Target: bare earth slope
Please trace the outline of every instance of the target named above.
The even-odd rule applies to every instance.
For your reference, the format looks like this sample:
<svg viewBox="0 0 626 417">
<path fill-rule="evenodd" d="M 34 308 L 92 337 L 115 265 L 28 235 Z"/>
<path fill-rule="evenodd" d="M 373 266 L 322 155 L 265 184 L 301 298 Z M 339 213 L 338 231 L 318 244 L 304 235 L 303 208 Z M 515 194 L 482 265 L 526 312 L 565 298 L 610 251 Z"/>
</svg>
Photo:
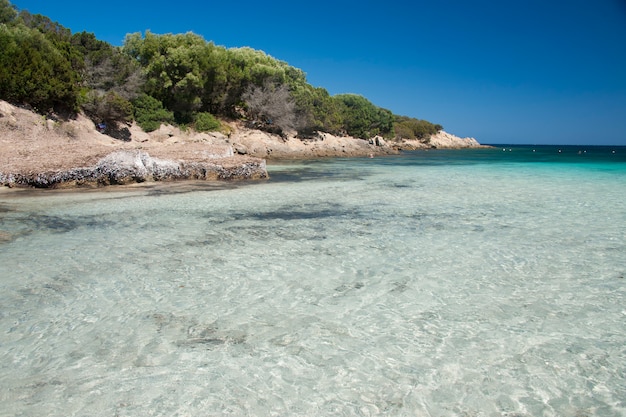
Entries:
<svg viewBox="0 0 626 417">
<path fill-rule="evenodd" d="M 12 186 L 59 187 L 92 186 L 159 180 L 188 179 L 254 179 L 268 177 L 264 159 L 235 155 L 222 134 L 210 135 L 206 134 L 182 135 L 177 129 L 164 127 L 160 130 L 149 135 L 134 125 L 130 126 L 131 141 L 123 141 L 114 139 L 97 131 L 93 123 L 83 115 L 78 115 L 74 120 L 55 121 L 0 100 L 0 184 Z"/>
</svg>

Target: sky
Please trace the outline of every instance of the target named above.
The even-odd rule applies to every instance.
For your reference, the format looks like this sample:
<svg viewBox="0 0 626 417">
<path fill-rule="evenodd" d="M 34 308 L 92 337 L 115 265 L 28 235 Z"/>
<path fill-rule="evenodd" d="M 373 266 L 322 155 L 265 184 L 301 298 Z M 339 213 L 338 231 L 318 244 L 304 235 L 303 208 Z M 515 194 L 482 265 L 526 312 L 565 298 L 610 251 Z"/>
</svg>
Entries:
<svg viewBox="0 0 626 417">
<path fill-rule="evenodd" d="M 463 137 L 473 137 L 482 143 L 626 145 L 626 0 L 416 0 L 356 1 L 336 0 L 298 1 L 132 0 L 108 0 L 104 2 L 86 2 L 82 0 L 10 0 L 18 9 L 45 15 L 75 32 L 87 31 L 114 45 L 122 45 L 126 34 L 149 31 L 156 34 L 193 32 L 216 44 L 230 48 L 247 46 L 257 49 L 304 71 L 310 84 L 327 89 L 330 94 L 355 93 L 392 112 L 441 124 L 447 132 Z"/>
</svg>

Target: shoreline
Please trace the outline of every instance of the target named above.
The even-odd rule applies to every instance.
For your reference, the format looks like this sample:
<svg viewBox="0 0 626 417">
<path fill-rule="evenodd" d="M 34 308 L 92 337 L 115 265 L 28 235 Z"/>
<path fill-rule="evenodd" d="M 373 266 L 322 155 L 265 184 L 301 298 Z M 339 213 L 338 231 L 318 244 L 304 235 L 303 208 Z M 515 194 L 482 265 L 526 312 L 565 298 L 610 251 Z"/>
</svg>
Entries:
<svg viewBox="0 0 626 417">
<path fill-rule="evenodd" d="M 266 161 L 299 160 L 338 157 L 369 157 L 398 154 L 405 150 L 462 148 L 484 148 L 473 138 L 462 139 L 442 131 L 431 137 L 428 144 L 417 140 L 387 141 L 378 136 L 367 140 L 350 137 L 342 137 L 320 132 L 308 139 L 297 138 L 294 133 L 285 137 L 247 128 L 238 122 L 223 123 L 228 134 L 218 132 L 200 133 L 164 124 L 154 132 L 146 133 L 133 123 L 121 128 L 127 135 L 127 140 L 115 139 L 98 131 L 92 121 L 81 113 L 68 120 L 49 118 L 0 100 L 0 186 L 6 187 L 86 189 L 125 184 L 179 181 L 233 181 L 265 179 L 269 177 Z"/>
</svg>

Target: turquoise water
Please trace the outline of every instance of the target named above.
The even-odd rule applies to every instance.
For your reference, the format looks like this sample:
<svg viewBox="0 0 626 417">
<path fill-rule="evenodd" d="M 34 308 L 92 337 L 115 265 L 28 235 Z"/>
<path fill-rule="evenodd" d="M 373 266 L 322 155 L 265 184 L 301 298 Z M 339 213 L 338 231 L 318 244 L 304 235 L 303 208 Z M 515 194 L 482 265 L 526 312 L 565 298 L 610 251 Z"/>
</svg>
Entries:
<svg viewBox="0 0 626 417">
<path fill-rule="evenodd" d="M 36 191 L 0 194 L 0 416 L 242 416 L 390 415 L 395 416 L 626 416 L 626 148 L 516 147 L 508 146 L 485 150 L 419 152 L 390 158 L 324 160 L 270 164 L 271 181 L 223 184 L 181 183 L 81 192 Z"/>
</svg>

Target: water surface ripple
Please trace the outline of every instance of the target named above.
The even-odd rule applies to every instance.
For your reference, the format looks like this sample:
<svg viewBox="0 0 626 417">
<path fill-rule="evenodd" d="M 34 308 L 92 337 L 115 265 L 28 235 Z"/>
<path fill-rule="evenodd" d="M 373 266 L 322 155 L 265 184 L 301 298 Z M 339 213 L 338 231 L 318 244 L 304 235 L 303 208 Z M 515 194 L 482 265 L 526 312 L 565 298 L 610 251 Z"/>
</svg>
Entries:
<svg viewBox="0 0 626 417">
<path fill-rule="evenodd" d="M 403 157 L 271 164 L 269 182 L 228 186 L 166 185 L 143 189 L 110 188 L 105 192 L 0 194 L 0 416 L 186 416 L 227 415 L 326 416 L 614 416 L 626 414 L 626 167 L 617 161 L 561 161 L 553 155 L 534 162 L 528 148 L 524 157 L 513 161 L 492 151 L 411 154 Z"/>
</svg>

